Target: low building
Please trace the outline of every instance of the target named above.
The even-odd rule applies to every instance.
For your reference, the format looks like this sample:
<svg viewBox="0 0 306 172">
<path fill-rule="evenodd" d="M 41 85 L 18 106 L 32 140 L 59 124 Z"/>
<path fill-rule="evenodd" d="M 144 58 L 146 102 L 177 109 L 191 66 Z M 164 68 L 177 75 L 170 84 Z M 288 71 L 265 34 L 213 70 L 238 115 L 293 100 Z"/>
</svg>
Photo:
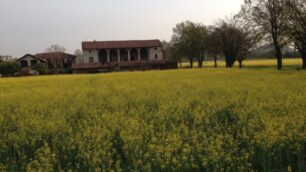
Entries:
<svg viewBox="0 0 306 172">
<path fill-rule="evenodd" d="M 20 62 L 21 68 L 22 66 L 21 75 L 39 75 L 39 72 L 35 70 L 35 65 L 39 63 L 46 63 L 46 61 L 45 60 L 30 54 L 27 54 L 25 55 L 16 61 Z"/>
<path fill-rule="evenodd" d="M 48 53 L 41 53 L 34 55 L 37 57 L 41 59 L 43 59 L 47 62 L 50 73 L 56 74 L 65 73 L 71 73 L 72 71 L 72 64 L 75 63 L 76 59 L 76 56 L 74 55 L 61 52 L 52 52 Z"/>
<path fill-rule="evenodd" d="M 13 61 L 13 60 L 12 56 L 11 56 L 5 55 L 7 56 L 0 56 L 0 62 L 5 61 Z"/>
<path fill-rule="evenodd" d="M 49 71 L 50 74 L 72 73 L 72 69 L 71 68 L 73 63 L 75 63 L 76 56 L 70 54 L 59 52 L 56 52 L 52 53 L 42 53 L 34 55 L 28 54 L 27 54 L 19 59 L 18 60 L 20 63 L 22 67 L 22 71 L 23 75 L 27 75 L 36 74 L 35 71 L 35 65 L 38 63 L 43 63 L 47 64 Z"/>
<path fill-rule="evenodd" d="M 72 65 L 73 73 L 83 73 L 106 72 L 124 70 L 137 70 L 158 69 L 177 68 L 177 63 L 170 63 L 164 60 L 162 50 L 162 43 L 158 40 L 133 40 L 129 41 L 102 41 L 82 42 L 82 46 L 84 58 L 83 62 Z"/>
</svg>

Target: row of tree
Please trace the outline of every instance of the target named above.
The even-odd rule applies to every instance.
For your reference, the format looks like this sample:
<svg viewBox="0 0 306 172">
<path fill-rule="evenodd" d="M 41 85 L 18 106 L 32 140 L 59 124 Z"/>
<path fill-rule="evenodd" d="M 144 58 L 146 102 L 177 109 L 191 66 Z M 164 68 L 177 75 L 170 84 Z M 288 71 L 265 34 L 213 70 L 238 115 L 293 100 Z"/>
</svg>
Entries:
<svg viewBox="0 0 306 172">
<path fill-rule="evenodd" d="M 306 0 L 245 0 L 244 4 L 240 12 L 229 19 L 221 20 L 212 26 L 206 26 L 200 23 L 196 23 L 187 21 L 177 24 L 173 31 L 172 40 L 168 43 L 164 42 L 166 56 L 174 56 L 180 59 L 187 58 L 190 62 L 190 66 L 192 69 L 194 60 L 197 60 L 199 67 L 202 67 L 204 58 L 208 56 L 213 57 L 217 68 L 217 56 L 225 56 L 226 67 L 232 67 L 237 60 L 242 68 L 242 63 L 245 58 L 258 47 L 266 44 L 273 43 L 276 55 L 278 69 L 282 69 L 282 64 L 283 54 L 282 49 L 286 46 L 292 46 L 298 50 L 303 60 L 303 69 L 306 69 Z"/>
</svg>

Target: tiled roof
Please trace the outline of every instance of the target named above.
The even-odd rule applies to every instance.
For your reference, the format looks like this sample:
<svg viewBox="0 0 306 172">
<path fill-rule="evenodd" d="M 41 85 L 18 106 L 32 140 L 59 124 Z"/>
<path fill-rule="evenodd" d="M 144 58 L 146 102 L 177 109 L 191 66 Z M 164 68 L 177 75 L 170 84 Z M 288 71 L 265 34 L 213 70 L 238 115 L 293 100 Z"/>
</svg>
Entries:
<svg viewBox="0 0 306 172">
<path fill-rule="evenodd" d="M 127 48 L 138 48 L 157 47 L 161 47 L 162 45 L 160 41 L 158 40 L 130 40 L 128 41 L 98 41 L 86 42 L 82 42 L 82 46 L 83 50 L 98 49 L 110 49 Z"/>
<path fill-rule="evenodd" d="M 46 62 L 44 61 L 46 60 L 41 58 L 36 56 L 36 55 L 27 54 L 17 60 L 18 61 L 19 61 L 28 56 L 29 56 L 33 58 L 39 60 L 43 62 Z"/>
<path fill-rule="evenodd" d="M 56 58 L 61 59 L 69 58 L 73 58 L 77 57 L 75 56 L 74 55 L 61 52 L 53 52 L 49 53 L 40 53 L 35 55 L 36 57 L 47 60 L 50 59 Z"/>
</svg>

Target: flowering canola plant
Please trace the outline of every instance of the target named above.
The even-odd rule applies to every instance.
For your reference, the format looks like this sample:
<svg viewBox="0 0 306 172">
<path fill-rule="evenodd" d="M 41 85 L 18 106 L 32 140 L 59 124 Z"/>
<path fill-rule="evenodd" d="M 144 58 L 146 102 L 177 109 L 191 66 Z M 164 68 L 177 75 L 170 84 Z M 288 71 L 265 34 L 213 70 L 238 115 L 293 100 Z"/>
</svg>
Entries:
<svg viewBox="0 0 306 172">
<path fill-rule="evenodd" d="M 135 72 L 89 75 L 71 75 L 16 78 L 0 78 L 0 171 L 288 171 L 302 171 L 306 169 L 306 71 L 247 70 L 229 69 L 188 69 L 182 70 Z"/>
</svg>

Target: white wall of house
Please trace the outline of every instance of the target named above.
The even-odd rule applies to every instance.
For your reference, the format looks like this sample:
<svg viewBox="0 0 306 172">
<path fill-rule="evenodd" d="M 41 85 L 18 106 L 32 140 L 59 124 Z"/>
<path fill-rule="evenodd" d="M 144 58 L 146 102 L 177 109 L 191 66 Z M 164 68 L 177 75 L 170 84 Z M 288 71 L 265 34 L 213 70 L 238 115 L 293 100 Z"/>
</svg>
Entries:
<svg viewBox="0 0 306 172">
<path fill-rule="evenodd" d="M 8 55 L 4 56 L 0 56 L 0 61 L 12 61 L 13 60 L 12 56 L 6 56 Z"/>
<path fill-rule="evenodd" d="M 36 59 L 31 56 L 28 55 L 24 57 L 24 59 L 23 57 L 21 61 L 27 61 L 27 66 L 31 66 L 31 61 L 34 60 L 38 60 Z"/>
<path fill-rule="evenodd" d="M 163 56 L 162 49 L 161 47 L 155 47 L 153 48 L 149 48 L 149 58 L 151 61 L 158 60 L 163 60 Z"/>
<path fill-rule="evenodd" d="M 159 60 L 163 60 L 163 58 L 162 47 L 153 47 L 151 48 L 147 48 L 149 56 L 149 60 L 152 61 Z M 99 50 L 83 50 L 84 62 L 85 63 L 90 63 L 90 59 L 92 56 L 94 60 L 93 63 L 99 63 Z M 135 48 L 138 49 L 140 52 L 140 48 Z M 126 48 L 130 50 L 132 49 Z"/>
<path fill-rule="evenodd" d="M 84 62 L 85 63 L 90 63 L 89 61 L 90 57 L 93 57 L 94 61 L 93 63 L 99 63 L 99 51 L 97 50 L 83 50 Z"/>
</svg>

